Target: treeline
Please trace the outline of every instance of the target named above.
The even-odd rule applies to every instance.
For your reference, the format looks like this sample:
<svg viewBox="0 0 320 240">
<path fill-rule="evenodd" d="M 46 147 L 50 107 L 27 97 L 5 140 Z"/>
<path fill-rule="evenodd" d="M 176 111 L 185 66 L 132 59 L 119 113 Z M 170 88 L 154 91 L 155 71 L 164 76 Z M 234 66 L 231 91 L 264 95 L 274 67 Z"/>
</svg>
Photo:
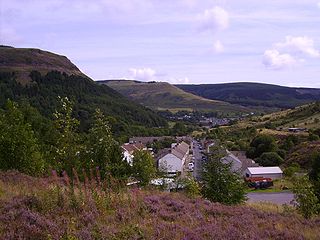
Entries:
<svg viewBox="0 0 320 240">
<path fill-rule="evenodd" d="M 20 84 L 16 79 L 15 73 L 4 72 L 0 72 L 0 106 L 4 107 L 8 98 L 18 103 L 27 102 L 34 107 L 44 116 L 49 119 L 52 119 L 52 115 L 59 104 L 57 100 L 57 96 L 69 97 L 74 103 L 73 116 L 80 121 L 79 129 L 83 132 L 88 130 L 93 120 L 94 110 L 98 108 L 106 115 L 109 116 L 109 121 L 116 136 L 131 135 L 148 135 L 152 134 L 165 135 L 167 132 L 167 123 L 165 119 L 159 116 L 152 111 L 144 107 L 131 102 L 112 89 L 107 86 L 97 84 L 88 78 L 52 71 L 43 76 L 38 71 L 33 71 L 30 75 L 32 81 L 25 86 Z"/>
<path fill-rule="evenodd" d="M 126 182 L 129 177 L 134 177 L 139 180 L 141 185 L 147 184 L 157 171 L 152 157 L 149 152 L 136 152 L 133 161 L 131 165 L 124 159 L 120 145 L 114 138 L 107 118 L 100 109 L 96 109 L 93 117 L 93 121 L 88 132 L 79 132 L 79 121 L 72 116 L 73 108 L 71 101 L 67 98 L 59 97 L 59 105 L 53 116 L 53 120 L 51 121 L 44 117 L 33 107 L 28 104 L 20 105 L 9 100 L 3 110 L 0 110 L 0 170 L 7 170 L 14 169 L 27 174 L 35 176 L 43 176 L 50 172 L 50 170 L 55 170 L 60 174 L 67 173 L 70 177 L 76 173 L 80 176 L 84 176 L 92 171 L 99 171 L 99 176 L 103 179 L 110 178 L 122 182 Z"/>
</svg>

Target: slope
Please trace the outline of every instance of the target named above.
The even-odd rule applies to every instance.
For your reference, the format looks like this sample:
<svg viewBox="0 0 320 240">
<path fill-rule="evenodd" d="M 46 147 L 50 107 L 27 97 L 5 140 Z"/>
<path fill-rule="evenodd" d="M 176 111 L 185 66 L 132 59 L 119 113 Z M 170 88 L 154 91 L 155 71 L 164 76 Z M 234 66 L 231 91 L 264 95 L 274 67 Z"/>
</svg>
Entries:
<svg viewBox="0 0 320 240">
<path fill-rule="evenodd" d="M 305 104 L 316 100 L 320 100 L 320 89 L 306 88 L 293 88 L 267 84 L 257 83 L 248 83 L 245 82 L 241 83 L 212 84 L 188 85 L 175 85 L 185 91 L 210 99 L 215 99 L 235 104 L 240 104 L 244 106 L 258 106 L 270 108 L 289 108 Z"/>
<path fill-rule="evenodd" d="M 168 110 L 173 111 L 186 110 L 190 111 L 194 110 L 203 111 L 213 111 L 229 113 L 243 112 L 247 112 L 248 109 L 230 104 L 225 102 L 207 99 L 186 92 L 166 82 L 142 82 L 130 80 L 111 80 L 107 81 L 100 81 L 101 84 L 105 84 L 119 92 L 123 95 L 143 105 L 156 110 Z"/>
<path fill-rule="evenodd" d="M 49 52 L 38 49 L 28 48 L 17 48 L 6 46 L 0 46 L 0 71 L 6 71 L 15 72 L 18 82 L 25 84 L 31 81 L 29 75 L 31 71 L 35 70 L 39 72 L 44 75 L 50 71 L 54 70 L 67 73 L 69 75 L 73 74 L 85 77 L 85 76 L 67 57 L 59 55 Z"/>
<path fill-rule="evenodd" d="M 0 47 L 0 54 L 1 58 L 0 67 L 0 107 L 4 105 L 8 98 L 17 101 L 26 101 L 36 108 L 45 116 L 50 118 L 58 105 L 57 96 L 68 96 L 74 103 L 75 110 L 74 114 L 81 120 L 84 129 L 90 122 L 90 117 L 96 108 L 100 108 L 113 119 L 119 131 L 127 131 L 131 126 L 138 125 L 148 127 L 153 127 L 166 126 L 166 121 L 151 110 L 130 101 L 112 89 L 107 86 L 101 86 L 86 76 L 74 65 L 65 57 L 40 50 Z M 25 59 L 32 59 L 28 64 Z"/>
</svg>

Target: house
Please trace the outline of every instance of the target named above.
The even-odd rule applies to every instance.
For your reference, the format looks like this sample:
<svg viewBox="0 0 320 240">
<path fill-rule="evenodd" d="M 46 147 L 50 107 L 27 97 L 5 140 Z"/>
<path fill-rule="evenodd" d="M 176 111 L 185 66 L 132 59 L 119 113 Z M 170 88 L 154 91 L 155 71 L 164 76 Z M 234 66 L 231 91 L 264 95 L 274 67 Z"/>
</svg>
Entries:
<svg viewBox="0 0 320 240">
<path fill-rule="evenodd" d="M 232 172 L 237 172 L 241 174 L 249 167 L 256 167 L 260 166 L 258 164 L 254 162 L 254 160 L 247 158 L 244 151 L 230 151 L 226 150 L 227 154 L 226 156 L 222 158 L 222 162 L 225 163 L 230 163 Z"/>
<path fill-rule="evenodd" d="M 242 163 L 240 159 L 233 154 L 231 152 L 227 151 L 227 155 L 221 159 L 223 163 L 228 164 L 232 165 L 231 166 L 231 171 L 234 172 L 240 172 L 242 168 Z"/>
<path fill-rule="evenodd" d="M 172 145 L 171 149 L 167 149 L 167 150 L 162 152 L 158 157 L 158 167 L 163 169 L 166 172 L 170 174 L 175 174 L 178 172 L 182 172 L 187 156 L 188 158 L 189 152 L 189 145 L 183 141 L 181 143 L 175 144 Z"/>
<path fill-rule="evenodd" d="M 246 156 L 246 152 L 244 151 L 230 151 L 230 153 L 231 153 L 240 160 L 242 164 L 241 171 L 242 172 L 243 172 L 249 167 L 257 167 L 260 165 L 258 164 L 254 161 L 255 160 L 249 158 Z"/>
<path fill-rule="evenodd" d="M 277 179 L 281 179 L 283 175 L 283 173 L 280 167 L 274 166 L 276 167 L 248 167 L 244 172 L 245 177 L 256 177 L 271 178 L 272 180 Z"/>
<path fill-rule="evenodd" d="M 124 161 L 125 159 L 131 166 L 133 163 L 133 155 L 135 151 L 140 150 L 147 150 L 146 146 L 144 144 L 138 143 L 126 143 L 121 146 L 124 158 L 123 156 Z"/>
</svg>

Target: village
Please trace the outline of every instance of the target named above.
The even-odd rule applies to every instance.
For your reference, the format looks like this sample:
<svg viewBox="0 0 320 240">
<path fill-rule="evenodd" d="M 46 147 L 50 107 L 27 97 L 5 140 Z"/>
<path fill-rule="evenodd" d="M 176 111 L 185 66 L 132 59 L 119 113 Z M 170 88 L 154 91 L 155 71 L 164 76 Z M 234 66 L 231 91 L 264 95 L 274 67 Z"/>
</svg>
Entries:
<svg viewBox="0 0 320 240">
<path fill-rule="evenodd" d="M 164 177 L 160 179 L 153 179 L 150 184 L 158 186 L 166 183 L 168 191 L 179 188 L 183 188 L 183 186 L 177 186 L 176 180 L 180 178 L 191 177 L 196 181 L 201 182 L 201 175 L 203 171 L 203 166 L 208 160 L 208 156 L 212 154 L 212 149 L 215 145 L 215 141 L 206 139 L 196 139 L 189 136 L 175 137 L 172 141 L 170 147 L 156 150 L 156 151 L 150 146 L 154 143 L 164 141 L 168 139 L 168 137 L 165 136 L 161 137 L 134 137 L 130 138 L 128 143 L 126 143 L 121 146 L 124 158 L 132 166 L 134 153 L 141 150 L 150 152 L 154 159 L 154 162 L 158 170 L 164 173 Z M 283 172 L 279 166 L 262 167 L 252 159 L 246 157 L 245 151 L 232 151 L 226 150 L 226 155 L 221 159 L 223 163 L 231 165 L 230 171 L 241 175 L 247 183 L 248 187 L 255 189 L 266 189 L 274 185 L 272 181 L 283 178 Z"/>
</svg>

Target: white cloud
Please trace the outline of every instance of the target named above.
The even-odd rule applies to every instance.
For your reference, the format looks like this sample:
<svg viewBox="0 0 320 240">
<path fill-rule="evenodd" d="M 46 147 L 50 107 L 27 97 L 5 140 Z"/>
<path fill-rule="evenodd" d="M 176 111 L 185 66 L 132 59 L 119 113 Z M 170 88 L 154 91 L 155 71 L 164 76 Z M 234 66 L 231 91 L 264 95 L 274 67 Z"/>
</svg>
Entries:
<svg viewBox="0 0 320 240">
<path fill-rule="evenodd" d="M 217 31 L 226 29 L 229 25 L 229 16 L 228 12 L 224 9 L 218 6 L 213 7 L 215 8 L 205 10 L 205 11 L 200 18 L 200 30 L 205 31 Z"/>
<path fill-rule="evenodd" d="M 224 51 L 224 47 L 222 43 L 218 40 L 216 40 L 213 45 L 213 49 L 215 53 L 222 53 Z"/>
<path fill-rule="evenodd" d="M 130 77 L 136 80 L 142 80 L 144 81 L 155 80 L 156 71 L 154 69 L 148 68 L 141 68 L 139 69 L 135 68 L 131 68 L 129 69 L 130 75 Z"/>
<path fill-rule="evenodd" d="M 273 48 L 297 54 L 304 54 L 311 57 L 320 57 L 320 52 L 314 47 L 314 43 L 313 39 L 305 36 L 301 37 L 286 36 L 286 38 L 284 42 L 280 42 L 275 44 Z"/>
<path fill-rule="evenodd" d="M 297 64 L 306 61 L 302 58 L 307 58 L 309 57 L 316 58 L 320 57 L 320 52 L 314 47 L 314 43 L 313 39 L 305 36 L 300 37 L 286 36 L 285 41 L 281 42 L 275 43 L 271 49 L 266 50 L 264 54 L 262 63 L 268 68 L 277 70 L 284 69 Z"/>
<path fill-rule="evenodd" d="M 320 3 L 319 1 L 317 5 L 318 7 L 319 9 L 320 7 Z"/>
<path fill-rule="evenodd" d="M 295 65 L 297 64 L 297 60 L 292 56 L 289 54 L 280 54 L 278 50 L 272 49 L 270 50 L 266 50 L 263 56 L 263 63 L 266 67 L 271 69 L 278 70 L 284 69 Z"/>
</svg>

